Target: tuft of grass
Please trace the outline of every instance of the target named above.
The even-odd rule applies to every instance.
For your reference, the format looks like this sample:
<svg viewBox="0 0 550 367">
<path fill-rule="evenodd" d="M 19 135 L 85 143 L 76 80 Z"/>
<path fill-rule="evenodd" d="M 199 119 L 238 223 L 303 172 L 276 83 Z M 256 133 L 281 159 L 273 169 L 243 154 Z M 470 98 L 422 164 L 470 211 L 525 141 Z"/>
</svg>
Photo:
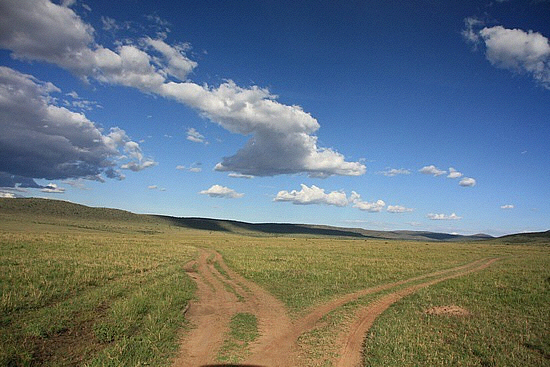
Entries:
<svg viewBox="0 0 550 367">
<path fill-rule="evenodd" d="M 248 351 L 248 347 L 250 343 L 257 339 L 259 335 L 256 315 L 249 313 L 238 313 L 233 316 L 229 325 L 230 329 L 226 336 L 226 338 L 218 354 L 218 361 L 226 363 L 240 363 L 246 356 Z"/>
</svg>

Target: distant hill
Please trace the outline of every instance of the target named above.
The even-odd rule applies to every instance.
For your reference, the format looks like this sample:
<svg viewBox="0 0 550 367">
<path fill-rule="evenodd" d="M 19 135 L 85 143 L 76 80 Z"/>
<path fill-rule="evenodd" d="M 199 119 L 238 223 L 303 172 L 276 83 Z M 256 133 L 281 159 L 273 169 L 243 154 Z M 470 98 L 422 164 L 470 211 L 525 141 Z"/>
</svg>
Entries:
<svg viewBox="0 0 550 367">
<path fill-rule="evenodd" d="M 527 243 L 534 244 L 532 243 L 541 244 L 550 244 L 550 230 L 543 232 L 535 232 L 521 233 L 503 236 L 498 238 L 497 240 L 504 243 L 509 244 L 514 244 Z"/>
<path fill-rule="evenodd" d="M 422 231 L 376 231 L 357 228 L 344 228 L 331 226 L 283 223 L 250 223 L 238 221 L 190 217 L 176 217 L 159 215 L 137 214 L 118 209 L 98 208 L 57 200 L 33 198 L 0 198 L 0 216 L 8 216 L 12 219 L 20 218 L 26 220 L 33 218 L 49 219 L 56 218 L 68 221 L 82 221 L 86 223 L 90 221 L 115 222 L 126 222 L 158 225 L 162 224 L 192 229 L 261 236 L 282 236 L 286 235 L 321 236 L 331 236 L 355 238 L 397 240 L 436 241 L 468 241 L 493 239 L 490 235 L 480 234 L 468 236 Z M 508 241 L 521 241 L 519 237 Z M 529 234 L 520 234 L 519 236 L 529 236 Z M 543 232 L 548 236 L 548 232 Z"/>
</svg>

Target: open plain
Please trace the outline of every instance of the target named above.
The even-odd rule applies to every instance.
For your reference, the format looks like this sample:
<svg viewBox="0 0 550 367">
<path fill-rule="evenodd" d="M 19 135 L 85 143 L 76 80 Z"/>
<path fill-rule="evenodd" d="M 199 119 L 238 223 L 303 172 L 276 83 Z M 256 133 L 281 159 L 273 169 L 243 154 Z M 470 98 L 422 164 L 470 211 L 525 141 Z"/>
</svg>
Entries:
<svg viewBox="0 0 550 367">
<path fill-rule="evenodd" d="M 30 199 L 0 199 L 0 344 L 0 364 L 7 366 L 41 365 L 48 366 L 136 366 L 140 365 L 171 366 L 239 365 L 246 366 L 375 366 L 418 365 L 443 366 L 550 366 L 550 240 L 547 233 L 466 242 L 406 241 L 310 230 L 304 233 L 256 231 L 250 226 L 196 220 L 192 222 L 166 217 L 139 215 L 112 209 L 91 208 L 65 202 Z"/>
</svg>

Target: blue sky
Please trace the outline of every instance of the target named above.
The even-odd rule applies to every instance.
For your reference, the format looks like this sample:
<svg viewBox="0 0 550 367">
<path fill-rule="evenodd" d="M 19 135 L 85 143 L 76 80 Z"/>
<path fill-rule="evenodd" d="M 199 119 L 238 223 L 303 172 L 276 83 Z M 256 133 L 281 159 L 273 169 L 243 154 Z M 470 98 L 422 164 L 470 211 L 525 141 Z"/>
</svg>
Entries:
<svg viewBox="0 0 550 367">
<path fill-rule="evenodd" d="M 47 197 L 144 213 L 222 218 L 256 222 L 310 223 L 383 230 L 427 230 L 466 234 L 485 232 L 493 235 L 550 229 L 550 2 L 541 0 L 477 1 L 302 1 L 94 1 L 0 0 L 0 195 L 8 197 Z"/>
</svg>

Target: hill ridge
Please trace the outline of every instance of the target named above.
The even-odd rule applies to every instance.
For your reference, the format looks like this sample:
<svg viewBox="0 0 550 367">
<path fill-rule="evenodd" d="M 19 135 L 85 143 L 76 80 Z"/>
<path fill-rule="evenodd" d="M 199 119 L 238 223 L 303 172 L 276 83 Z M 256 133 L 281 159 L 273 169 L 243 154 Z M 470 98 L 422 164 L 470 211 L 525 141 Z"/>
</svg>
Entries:
<svg viewBox="0 0 550 367">
<path fill-rule="evenodd" d="M 39 217 L 60 217 L 103 220 L 114 220 L 153 223 L 163 222 L 171 225 L 193 229 L 265 236 L 266 235 L 279 236 L 288 235 L 329 236 L 355 238 L 396 240 L 439 241 L 445 242 L 456 241 L 486 240 L 496 238 L 486 234 L 462 235 L 424 231 L 397 230 L 393 231 L 382 231 L 324 225 L 285 223 L 251 223 L 237 220 L 194 217 L 179 217 L 155 214 L 137 214 L 126 210 L 101 207 L 93 207 L 67 201 L 53 199 L 31 198 L 0 198 L 0 215 L 23 215 Z M 550 231 L 533 234 L 527 234 L 507 235 L 502 237 L 513 241 L 515 236 L 540 236 L 545 237 L 550 236 Z"/>
</svg>

